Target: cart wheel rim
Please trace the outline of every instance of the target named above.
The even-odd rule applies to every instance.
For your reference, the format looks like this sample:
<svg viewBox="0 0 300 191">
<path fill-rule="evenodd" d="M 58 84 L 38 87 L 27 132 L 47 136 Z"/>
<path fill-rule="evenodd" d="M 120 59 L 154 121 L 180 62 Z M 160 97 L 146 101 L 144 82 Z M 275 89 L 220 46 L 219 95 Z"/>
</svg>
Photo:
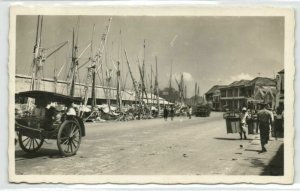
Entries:
<svg viewBox="0 0 300 191">
<path fill-rule="evenodd" d="M 74 122 L 69 122 L 63 126 L 60 132 L 58 142 L 59 140 L 59 146 L 61 151 L 65 154 L 75 154 L 80 146 L 81 136 L 80 128 L 78 124 Z"/>
<path fill-rule="evenodd" d="M 33 138 L 28 136 L 22 135 L 20 132 L 19 137 L 19 142 L 20 146 L 22 149 L 23 150 L 27 152 L 35 152 L 35 151 L 39 150 L 42 145 L 44 140 L 43 139 Z"/>
</svg>

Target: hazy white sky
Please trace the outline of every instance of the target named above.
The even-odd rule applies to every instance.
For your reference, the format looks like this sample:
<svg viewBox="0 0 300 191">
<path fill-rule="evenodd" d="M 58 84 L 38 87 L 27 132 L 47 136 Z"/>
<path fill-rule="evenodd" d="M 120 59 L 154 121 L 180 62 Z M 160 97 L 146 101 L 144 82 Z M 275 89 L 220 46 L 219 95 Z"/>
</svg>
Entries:
<svg viewBox="0 0 300 191">
<path fill-rule="evenodd" d="M 173 74 L 179 79 L 180 74 L 184 73 L 189 96 L 194 95 L 194 85 L 197 81 L 202 95 L 215 84 L 229 84 L 234 80 L 255 78 L 260 72 L 260 76 L 271 77 L 283 68 L 284 52 L 284 17 L 140 17 L 134 16 L 126 17 L 113 17 L 107 43 L 107 59 L 104 65 L 109 68 L 113 68 L 110 58 L 116 59 L 121 58 L 124 82 L 127 71 L 127 67 L 122 49 L 126 48 L 136 80 L 138 77 L 137 59 L 143 60 L 143 42 L 146 38 L 146 70 L 150 73 L 150 65 L 155 66 L 155 56 L 158 56 L 159 78 L 160 88 L 167 86 L 170 74 L 171 62 L 173 62 Z M 77 22 L 77 16 L 44 16 L 43 31 L 43 47 L 47 48 L 64 41 L 69 40 L 69 45 L 65 47 L 47 60 L 44 69 L 44 76 L 49 78 L 53 77 L 55 67 L 59 69 L 62 65 L 70 62 L 72 31 Z M 33 48 L 35 40 L 35 33 L 37 22 L 37 16 L 17 16 L 16 73 L 31 75 L 31 67 L 33 56 Z M 94 49 L 99 46 L 100 38 L 109 17 L 97 16 L 81 16 L 79 32 L 79 53 L 83 50 L 90 40 L 94 23 L 95 25 Z M 80 70 L 81 81 L 85 81 L 86 67 Z M 64 80 L 69 67 L 65 67 L 59 78 Z M 127 84 L 128 89 L 132 83 L 128 75 Z M 91 52 L 87 51 L 82 58 L 87 58 Z M 122 35 L 119 34 L 122 29 Z"/>
</svg>

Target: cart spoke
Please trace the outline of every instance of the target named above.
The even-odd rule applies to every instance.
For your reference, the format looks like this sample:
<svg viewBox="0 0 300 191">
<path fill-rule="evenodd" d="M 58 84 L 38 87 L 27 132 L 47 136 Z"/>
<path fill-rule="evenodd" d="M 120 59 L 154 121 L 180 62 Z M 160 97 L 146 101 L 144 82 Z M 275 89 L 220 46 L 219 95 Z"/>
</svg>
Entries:
<svg viewBox="0 0 300 191">
<path fill-rule="evenodd" d="M 69 143 L 71 150 L 71 152 L 73 152 L 72 141 L 69 142 Z"/>
<path fill-rule="evenodd" d="M 75 129 L 74 134 L 73 132 L 73 136 L 79 134 L 79 129 Z"/>
<path fill-rule="evenodd" d="M 68 127 L 67 125 L 67 133 L 69 137 L 70 137 L 72 125 L 71 123 Z"/>
<path fill-rule="evenodd" d="M 76 135 L 78 131 L 76 128 L 72 133 L 70 137 L 72 137 L 76 136 Z"/>
<path fill-rule="evenodd" d="M 36 148 L 35 147 L 35 141 L 34 140 L 36 139 L 32 139 L 33 147 L 32 149 Z"/>
<path fill-rule="evenodd" d="M 69 152 L 69 143 L 67 146 L 67 152 Z"/>
<path fill-rule="evenodd" d="M 38 140 L 39 139 L 34 139 L 35 143 L 36 141 L 37 146 L 40 144 Z"/>
<path fill-rule="evenodd" d="M 29 150 L 30 150 L 32 143 L 32 139 L 30 139 Z"/>
<path fill-rule="evenodd" d="M 26 148 L 27 146 L 30 142 L 29 136 L 28 139 L 26 140 L 28 140 L 26 144 L 25 145 Z M 23 141 L 23 143 L 24 143 L 24 142 Z"/>
<path fill-rule="evenodd" d="M 70 132 L 70 136 L 71 138 L 74 134 L 74 131 L 77 129 L 73 127 L 75 126 L 72 126 L 71 133 Z"/>
<path fill-rule="evenodd" d="M 63 142 L 61 143 L 64 145 L 69 144 L 67 143 L 69 139 L 68 138 Z"/>
<path fill-rule="evenodd" d="M 77 145 L 73 142 L 75 141 L 71 141 L 71 142 L 75 149 L 77 148 Z"/>
<path fill-rule="evenodd" d="M 70 137 L 64 136 L 66 137 L 61 137 L 61 140 L 65 140 L 69 138 Z"/>
<path fill-rule="evenodd" d="M 28 137 L 27 137 L 23 140 L 21 141 L 24 142 L 30 138 Z"/>
<path fill-rule="evenodd" d="M 75 127 L 74 129 L 74 124 L 71 124 L 70 131 L 70 132 L 69 136 L 72 137 L 73 136 L 73 132 L 75 128 L 76 129 Z"/>
</svg>

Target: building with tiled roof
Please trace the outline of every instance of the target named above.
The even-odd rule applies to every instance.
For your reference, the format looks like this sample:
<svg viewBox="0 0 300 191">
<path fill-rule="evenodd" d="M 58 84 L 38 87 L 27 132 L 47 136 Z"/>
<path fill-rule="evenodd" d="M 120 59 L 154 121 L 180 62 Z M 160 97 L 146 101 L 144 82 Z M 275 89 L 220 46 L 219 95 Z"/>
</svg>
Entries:
<svg viewBox="0 0 300 191">
<path fill-rule="evenodd" d="M 225 88 L 227 86 L 223 85 L 216 85 L 212 87 L 209 91 L 205 93 L 205 98 L 208 103 L 210 103 L 213 109 L 213 110 L 217 110 L 218 111 L 222 110 L 221 106 L 220 97 L 221 95 L 220 90 L 221 88 Z"/>
<path fill-rule="evenodd" d="M 274 79 L 263 77 L 257 77 L 251 80 L 242 80 L 233 82 L 227 86 L 221 89 L 221 107 L 230 109 L 231 110 L 239 110 L 244 107 L 256 108 L 258 103 L 268 103 L 273 109 L 275 105 L 275 98 L 276 82 Z"/>
</svg>

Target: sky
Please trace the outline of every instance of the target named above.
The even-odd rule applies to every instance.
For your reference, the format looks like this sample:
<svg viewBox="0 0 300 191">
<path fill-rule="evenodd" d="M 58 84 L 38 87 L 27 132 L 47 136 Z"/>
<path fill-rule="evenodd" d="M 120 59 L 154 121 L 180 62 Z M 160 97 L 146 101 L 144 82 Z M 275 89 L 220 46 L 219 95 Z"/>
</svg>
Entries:
<svg viewBox="0 0 300 191">
<path fill-rule="evenodd" d="M 225 85 L 239 79 L 252 79 L 258 76 L 273 78 L 275 74 L 284 68 L 284 17 L 207 17 L 201 16 L 197 17 L 173 16 L 112 16 L 111 28 L 108 36 L 103 65 L 105 70 L 112 69 L 115 78 L 115 69 L 113 62 L 120 59 L 121 63 L 122 84 L 127 90 L 132 87 L 124 52 L 126 50 L 135 80 L 139 80 L 138 64 L 145 60 L 147 85 L 150 81 L 151 64 L 155 73 L 155 55 L 157 57 L 159 88 L 168 87 L 172 64 L 172 81 L 173 87 L 178 88 L 174 78 L 179 79 L 182 72 L 187 86 L 187 97 L 194 96 L 195 83 L 199 83 L 201 96 L 214 85 Z M 55 67 L 57 71 L 63 66 L 59 79 L 65 80 L 67 73 L 70 68 L 72 33 L 78 22 L 78 16 L 44 16 L 42 39 L 42 44 L 44 48 L 52 47 L 65 41 L 70 41 L 67 45 L 46 60 L 44 67 L 44 77 L 53 78 Z M 31 67 L 33 58 L 33 49 L 36 34 L 37 16 L 18 16 L 16 32 L 16 74 L 32 75 Z M 94 52 L 99 47 L 100 39 L 108 22 L 109 16 L 79 16 L 78 41 L 80 54 L 91 41 L 94 26 L 93 48 Z M 85 81 L 87 69 L 82 67 L 79 73 L 81 83 Z M 92 54 L 89 48 L 82 56 L 79 63 L 80 65 Z M 103 85 L 99 77 L 96 83 Z M 143 47 L 144 39 L 146 43 L 145 50 Z M 114 79 L 112 85 L 116 84 Z"/>
</svg>

